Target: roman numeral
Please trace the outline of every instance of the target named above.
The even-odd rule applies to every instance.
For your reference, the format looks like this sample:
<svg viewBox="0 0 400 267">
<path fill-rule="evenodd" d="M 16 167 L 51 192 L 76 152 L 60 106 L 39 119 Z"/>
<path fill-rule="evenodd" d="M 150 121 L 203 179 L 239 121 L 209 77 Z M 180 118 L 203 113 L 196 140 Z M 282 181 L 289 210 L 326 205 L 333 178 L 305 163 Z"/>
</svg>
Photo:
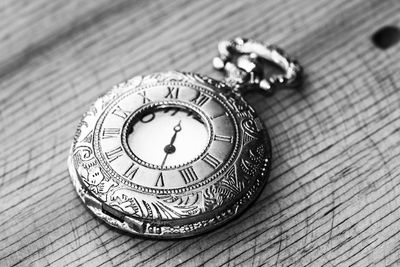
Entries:
<svg viewBox="0 0 400 267">
<path fill-rule="evenodd" d="M 121 156 L 123 155 L 123 151 L 121 147 L 118 147 L 108 152 L 105 152 L 106 157 L 109 161 L 110 162 L 114 161 L 115 160 Z"/>
<path fill-rule="evenodd" d="M 215 135 L 214 138 L 215 141 L 219 141 L 232 143 L 233 141 L 233 137 L 231 136 Z"/>
<path fill-rule="evenodd" d="M 207 153 L 203 159 L 203 161 L 204 161 L 210 165 L 211 167 L 216 168 L 221 164 L 221 163 L 218 159 L 211 155 Z"/>
<path fill-rule="evenodd" d="M 170 86 L 167 87 L 168 91 L 167 96 L 166 94 L 165 98 L 178 98 L 179 91 L 179 87 L 168 87 Z"/>
<path fill-rule="evenodd" d="M 102 137 L 103 139 L 114 138 L 118 137 L 120 133 L 120 128 L 104 128 L 103 130 Z"/>
<path fill-rule="evenodd" d="M 209 97 L 205 95 L 200 92 L 197 92 L 197 96 L 190 100 L 190 101 L 199 106 L 203 106 L 209 99 Z"/>
<path fill-rule="evenodd" d="M 129 168 L 125 171 L 124 176 L 129 179 L 132 180 L 136 174 L 139 168 L 139 167 L 136 166 L 135 163 L 132 163 Z"/>
<path fill-rule="evenodd" d="M 155 186 L 162 187 L 164 187 L 165 186 L 164 181 L 164 179 L 162 173 L 161 171 L 157 179 Z"/>
<path fill-rule="evenodd" d="M 151 98 L 150 100 L 146 95 L 146 91 L 141 91 L 143 92 L 140 92 L 137 94 L 143 98 L 143 104 L 145 104 L 149 102 L 151 102 Z"/>
<path fill-rule="evenodd" d="M 123 119 L 126 119 L 129 115 L 132 112 L 124 110 L 119 106 L 117 106 L 115 110 L 112 111 L 112 115 L 113 114 Z"/>
<path fill-rule="evenodd" d="M 182 176 L 184 180 L 185 184 L 187 184 L 191 182 L 198 180 L 198 179 L 197 175 L 191 166 L 187 168 L 179 171 Z"/>
</svg>

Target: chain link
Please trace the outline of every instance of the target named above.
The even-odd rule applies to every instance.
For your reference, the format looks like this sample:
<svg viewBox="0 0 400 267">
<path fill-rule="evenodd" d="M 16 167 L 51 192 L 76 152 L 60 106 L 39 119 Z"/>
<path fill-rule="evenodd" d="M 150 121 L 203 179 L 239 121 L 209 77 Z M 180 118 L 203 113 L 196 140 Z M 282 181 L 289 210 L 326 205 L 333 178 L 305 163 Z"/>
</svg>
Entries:
<svg viewBox="0 0 400 267">
<path fill-rule="evenodd" d="M 287 55 L 283 50 L 276 46 L 258 42 L 250 39 L 236 38 L 234 40 L 228 41 L 221 41 L 218 45 L 219 57 L 214 58 L 213 62 L 214 68 L 225 72 L 225 82 L 237 90 L 248 90 L 254 88 L 258 88 L 271 93 L 275 88 L 290 87 L 296 87 L 300 85 L 301 81 L 302 68 L 297 61 Z M 275 74 L 268 77 L 264 74 L 264 64 L 261 60 L 265 60 L 277 65 L 283 70 L 283 74 Z"/>
</svg>

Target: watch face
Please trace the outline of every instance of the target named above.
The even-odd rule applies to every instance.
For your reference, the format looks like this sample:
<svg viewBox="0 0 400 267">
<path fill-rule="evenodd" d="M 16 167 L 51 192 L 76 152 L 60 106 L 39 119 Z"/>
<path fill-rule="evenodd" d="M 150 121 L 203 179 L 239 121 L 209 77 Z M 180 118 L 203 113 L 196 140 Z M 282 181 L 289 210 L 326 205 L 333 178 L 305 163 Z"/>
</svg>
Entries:
<svg viewBox="0 0 400 267">
<path fill-rule="evenodd" d="M 224 101 L 213 92 L 194 84 L 184 83 L 173 83 L 167 82 L 143 87 L 133 91 L 127 91 L 109 105 L 96 124 L 94 140 L 94 152 L 101 162 L 117 180 L 144 192 L 152 192 L 161 194 L 180 193 L 189 191 L 206 183 L 217 177 L 217 173 L 225 168 L 238 151 L 238 125 L 232 113 Z"/>
<path fill-rule="evenodd" d="M 70 160 L 70 173 L 79 194 L 84 201 L 95 214 L 109 223 L 124 230 L 138 234 L 165 237 L 181 237 L 206 231 L 213 228 L 239 213 L 254 199 L 265 183 L 268 171 L 270 154 L 269 139 L 259 119 L 243 99 L 231 93 L 231 89 L 221 83 L 198 75 L 171 72 L 138 77 L 119 85 L 97 101 L 83 117 L 73 144 Z"/>
<path fill-rule="evenodd" d="M 130 150 L 137 158 L 151 166 L 164 170 L 190 164 L 204 152 L 209 144 L 210 138 L 208 121 L 194 110 L 183 106 L 173 105 L 166 105 L 162 105 L 144 109 L 131 120 L 127 128 L 128 132 L 128 146 Z"/>
</svg>

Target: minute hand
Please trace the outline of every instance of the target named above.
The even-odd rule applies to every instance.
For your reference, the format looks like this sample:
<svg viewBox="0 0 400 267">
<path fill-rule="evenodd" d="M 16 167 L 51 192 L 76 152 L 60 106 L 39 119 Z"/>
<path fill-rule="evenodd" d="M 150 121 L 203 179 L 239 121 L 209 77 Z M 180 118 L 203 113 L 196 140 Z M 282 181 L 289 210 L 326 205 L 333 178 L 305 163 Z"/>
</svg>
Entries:
<svg viewBox="0 0 400 267">
<path fill-rule="evenodd" d="M 179 123 L 173 128 L 174 132 L 174 134 L 171 139 L 169 144 L 164 147 L 165 156 L 162 162 L 161 167 L 163 167 L 169 154 L 170 154 L 174 153 L 176 149 L 173 145 L 176 139 L 177 133 L 182 130 L 181 125 L 180 126 L 181 121 L 179 121 Z"/>
<path fill-rule="evenodd" d="M 177 134 L 182 129 L 180 123 L 181 125 L 181 121 L 179 121 L 179 123 L 173 128 L 174 132 L 174 135 L 172 137 L 169 145 L 173 145 L 174 141 L 175 142 Z"/>
</svg>

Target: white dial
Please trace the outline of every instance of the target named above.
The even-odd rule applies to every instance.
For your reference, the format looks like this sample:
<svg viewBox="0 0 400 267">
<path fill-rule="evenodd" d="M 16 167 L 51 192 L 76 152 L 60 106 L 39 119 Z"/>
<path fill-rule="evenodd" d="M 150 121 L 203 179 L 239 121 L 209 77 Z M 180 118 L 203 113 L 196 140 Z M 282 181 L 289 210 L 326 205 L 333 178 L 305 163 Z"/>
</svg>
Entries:
<svg viewBox="0 0 400 267">
<path fill-rule="evenodd" d="M 130 132 L 128 136 L 128 144 L 132 152 L 143 161 L 162 168 L 172 168 L 175 166 L 183 165 L 193 160 L 201 154 L 206 148 L 210 138 L 206 123 L 202 120 L 201 116 L 193 111 L 186 108 L 176 107 L 158 107 L 154 109 L 144 111 L 132 124 L 129 128 Z"/>
</svg>

